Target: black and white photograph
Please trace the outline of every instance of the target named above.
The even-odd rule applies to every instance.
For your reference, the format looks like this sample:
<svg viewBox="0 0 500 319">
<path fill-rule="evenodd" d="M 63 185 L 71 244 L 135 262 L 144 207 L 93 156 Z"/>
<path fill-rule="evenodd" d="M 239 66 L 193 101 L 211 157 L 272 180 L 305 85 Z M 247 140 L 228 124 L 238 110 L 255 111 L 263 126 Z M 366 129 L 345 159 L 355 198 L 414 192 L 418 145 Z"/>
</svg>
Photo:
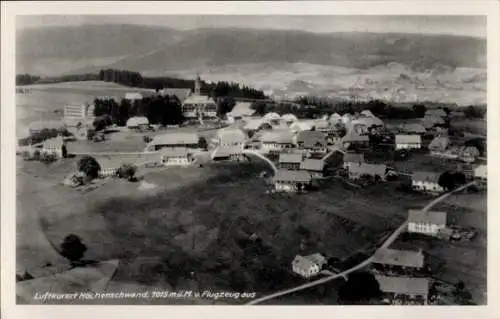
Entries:
<svg viewBox="0 0 500 319">
<path fill-rule="evenodd" d="M 15 118 L 15 218 L 15 242 L 5 243 L 15 250 L 15 301 L 17 305 L 378 305 L 475 306 L 488 305 L 487 228 L 487 108 L 488 100 L 487 17 L 483 15 L 381 15 L 371 15 L 183 14 L 17 15 L 15 25 Z"/>
</svg>

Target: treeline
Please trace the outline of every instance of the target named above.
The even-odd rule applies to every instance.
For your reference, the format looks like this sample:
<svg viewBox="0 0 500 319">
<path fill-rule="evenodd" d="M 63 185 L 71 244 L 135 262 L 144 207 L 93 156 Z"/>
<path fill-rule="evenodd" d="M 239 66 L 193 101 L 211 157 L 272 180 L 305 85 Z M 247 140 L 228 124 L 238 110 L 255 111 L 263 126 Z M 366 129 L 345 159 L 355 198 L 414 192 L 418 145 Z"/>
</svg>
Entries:
<svg viewBox="0 0 500 319">
<path fill-rule="evenodd" d="M 183 119 L 181 107 L 181 103 L 176 96 L 161 95 L 157 95 L 150 97 L 146 97 L 140 100 L 131 101 L 123 98 L 119 103 L 113 99 L 94 99 L 94 112 L 97 122 L 93 124 L 96 128 L 105 126 L 98 123 L 102 120 L 106 125 L 110 123 L 120 126 L 125 126 L 128 119 L 135 116 L 143 116 L 147 118 L 151 124 L 174 125 L 182 123 Z"/>
<path fill-rule="evenodd" d="M 37 83 L 40 79 L 40 77 L 38 76 L 27 74 L 19 74 L 17 75 L 16 76 L 16 85 L 29 85 Z"/>
</svg>

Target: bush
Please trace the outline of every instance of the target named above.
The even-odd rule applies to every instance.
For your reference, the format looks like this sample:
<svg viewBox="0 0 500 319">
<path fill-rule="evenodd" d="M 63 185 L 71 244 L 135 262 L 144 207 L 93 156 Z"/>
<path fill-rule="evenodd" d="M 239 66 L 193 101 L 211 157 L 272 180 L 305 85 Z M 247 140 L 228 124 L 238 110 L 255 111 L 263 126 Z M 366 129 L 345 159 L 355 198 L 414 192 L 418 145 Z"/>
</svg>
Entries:
<svg viewBox="0 0 500 319">
<path fill-rule="evenodd" d="M 78 165 L 78 171 L 82 172 L 88 177 L 92 179 L 96 178 L 99 176 L 99 172 L 101 168 L 98 162 L 93 157 L 89 156 L 83 156 L 79 161 L 77 167 Z"/>
<path fill-rule="evenodd" d="M 149 136 L 145 135 L 144 137 L 143 135 L 143 141 L 146 143 L 150 143 L 152 140 L 153 139 Z"/>
<path fill-rule="evenodd" d="M 136 166 L 131 164 L 124 164 L 117 170 L 116 175 L 118 178 L 122 178 L 126 179 L 130 181 L 133 181 L 135 177 L 135 174 L 137 170 Z"/>
<path fill-rule="evenodd" d="M 55 154 L 51 153 L 41 153 L 40 158 L 39 158 L 41 162 L 47 163 L 51 163 L 57 160 L 57 156 Z"/>
<path fill-rule="evenodd" d="M 73 266 L 77 264 L 83 257 L 87 249 L 86 245 L 83 244 L 79 236 L 73 234 L 69 234 L 71 235 L 66 236 L 62 243 L 61 242 L 60 249 L 61 249 L 60 253 L 64 258 L 68 259 Z"/>
</svg>

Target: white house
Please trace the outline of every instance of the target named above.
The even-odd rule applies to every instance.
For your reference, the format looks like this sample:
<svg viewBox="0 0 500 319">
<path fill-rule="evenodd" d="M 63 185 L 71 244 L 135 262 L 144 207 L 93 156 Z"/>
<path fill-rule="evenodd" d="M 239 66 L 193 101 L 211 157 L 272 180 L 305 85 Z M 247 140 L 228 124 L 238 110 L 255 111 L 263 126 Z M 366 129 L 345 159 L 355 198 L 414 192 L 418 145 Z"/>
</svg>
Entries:
<svg viewBox="0 0 500 319">
<path fill-rule="evenodd" d="M 201 80 L 198 75 L 195 80 L 195 86 L 193 94 L 188 97 L 183 101 L 182 106 L 182 110 L 183 116 L 189 119 L 195 119 L 200 117 L 205 118 L 212 119 L 217 118 L 217 106 L 215 102 L 211 97 L 201 94 Z"/>
<path fill-rule="evenodd" d="M 428 235 L 437 236 L 440 230 L 446 227 L 446 222 L 447 216 L 446 212 L 433 211 L 429 211 L 423 212 L 422 210 L 410 209 L 408 213 L 408 232 L 413 233 L 419 233 Z"/>
<path fill-rule="evenodd" d="M 411 135 L 401 134 L 397 134 L 395 137 L 395 146 L 396 150 L 407 149 L 420 149 L 421 147 L 421 136 L 416 134 Z"/>
<path fill-rule="evenodd" d="M 192 162 L 191 154 L 189 153 L 188 149 L 184 148 L 175 148 L 173 149 L 169 149 L 162 152 L 161 159 L 161 163 L 166 166 L 187 166 L 191 164 Z"/>
<path fill-rule="evenodd" d="M 216 135 L 213 140 L 216 146 L 226 147 L 233 146 L 238 146 L 242 148 L 246 140 L 246 136 L 244 132 L 237 128 L 230 127 L 226 128 L 223 128 L 217 131 Z"/>
<path fill-rule="evenodd" d="M 143 96 L 141 93 L 137 92 L 127 92 L 126 94 L 125 92 L 125 97 L 123 97 L 127 100 L 133 101 L 136 100 L 140 100 L 144 97 Z"/>
<path fill-rule="evenodd" d="M 268 131 L 263 134 L 260 139 L 262 143 L 262 149 L 269 152 L 273 151 L 278 152 L 285 149 L 293 148 L 294 145 L 293 140 L 293 134 L 288 130 L 274 130 L 272 131 Z"/>
<path fill-rule="evenodd" d="M 480 180 L 485 181 L 487 180 L 487 165 L 478 165 L 474 170 L 474 176 L 475 178 Z"/>
<path fill-rule="evenodd" d="M 280 169 L 276 174 L 273 179 L 275 190 L 279 192 L 295 192 L 303 189 L 312 182 L 311 176 L 307 171 L 303 171 Z"/>
<path fill-rule="evenodd" d="M 298 121 L 297 117 L 295 115 L 291 114 L 285 114 L 281 116 L 282 120 L 283 120 L 289 125 L 290 125 Z"/>
<path fill-rule="evenodd" d="M 439 181 L 440 173 L 432 172 L 417 172 L 412 173 L 412 188 L 419 191 L 435 193 L 439 193 L 444 191 L 443 187 L 439 185 Z"/>
<path fill-rule="evenodd" d="M 310 120 L 301 120 L 295 122 L 290 125 L 290 129 L 291 129 L 293 133 L 297 133 L 303 131 L 307 131 L 312 130 L 312 129 L 314 125 L 314 121 Z"/>
<path fill-rule="evenodd" d="M 297 255 L 292 262 L 292 271 L 297 274 L 305 278 L 309 278 L 316 275 L 320 272 L 322 268 L 327 262 L 326 258 L 319 253 L 307 256 L 303 256 Z"/>
</svg>

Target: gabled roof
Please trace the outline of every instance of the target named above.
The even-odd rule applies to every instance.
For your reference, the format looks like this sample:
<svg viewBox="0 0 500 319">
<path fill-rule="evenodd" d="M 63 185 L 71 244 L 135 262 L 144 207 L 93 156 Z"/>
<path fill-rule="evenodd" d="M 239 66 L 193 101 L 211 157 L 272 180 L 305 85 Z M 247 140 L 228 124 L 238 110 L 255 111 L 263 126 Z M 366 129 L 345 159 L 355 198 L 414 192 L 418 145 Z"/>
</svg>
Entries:
<svg viewBox="0 0 500 319">
<path fill-rule="evenodd" d="M 343 162 L 348 163 L 363 163 L 364 161 L 364 154 L 360 153 L 356 153 L 348 152 L 343 155 Z"/>
<path fill-rule="evenodd" d="M 64 145 L 64 141 L 63 137 L 59 135 L 59 136 L 49 139 L 45 140 L 42 145 L 42 148 L 45 149 L 60 149 Z"/>
<path fill-rule="evenodd" d="M 146 117 L 138 116 L 134 116 L 136 117 L 132 117 L 127 120 L 126 125 L 128 127 L 135 127 L 141 125 L 149 125 L 149 121 Z"/>
<path fill-rule="evenodd" d="M 215 106 L 215 102 L 211 97 L 203 95 L 196 95 L 194 94 L 189 96 L 183 101 L 183 105 L 190 104 L 214 104 Z"/>
<path fill-rule="evenodd" d="M 179 148 L 166 149 L 161 151 L 161 156 L 164 157 L 187 157 L 190 152 L 189 151 L 187 148 L 177 147 Z"/>
<path fill-rule="evenodd" d="M 412 173 L 412 180 L 417 181 L 434 183 L 438 183 L 439 179 L 439 178 L 441 174 L 436 172 L 431 172 L 417 171 Z"/>
<path fill-rule="evenodd" d="M 303 120 L 293 123 L 290 127 L 290 129 L 297 132 L 300 131 L 307 131 L 312 129 L 314 125 L 313 121 L 309 120 Z"/>
<path fill-rule="evenodd" d="M 377 126 L 381 126 L 384 124 L 383 121 L 378 118 L 374 116 L 369 116 L 371 117 L 359 117 L 350 121 L 351 125 L 363 125 L 367 127 Z"/>
<path fill-rule="evenodd" d="M 232 110 L 228 113 L 227 112 L 227 116 L 237 117 L 250 116 L 254 114 L 255 112 L 256 111 L 251 108 L 251 103 L 249 102 L 236 102 L 236 103 Z"/>
<path fill-rule="evenodd" d="M 246 140 L 246 136 L 244 132 L 241 130 L 237 128 L 224 128 L 217 131 L 217 136 L 221 141 L 221 143 L 242 143 Z"/>
<path fill-rule="evenodd" d="M 298 255 L 297 255 L 292 262 L 292 266 L 294 267 L 298 267 L 304 270 L 307 270 L 316 265 L 315 263 L 308 259 L 302 256 Z"/>
<path fill-rule="evenodd" d="M 422 212 L 422 210 L 412 209 L 410 209 L 408 213 L 408 222 L 419 223 L 427 223 L 439 225 L 446 225 L 447 214 L 446 212 L 432 211 Z"/>
<path fill-rule="evenodd" d="M 367 142 L 369 141 L 369 137 L 366 135 L 361 135 L 356 132 L 352 130 L 351 130 L 343 137 L 342 138 L 342 142 Z"/>
<path fill-rule="evenodd" d="M 428 147 L 430 151 L 445 151 L 448 146 L 450 141 L 448 137 L 446 136 L 437 136 L 431 141 Z"/>
<path fill-rule="evenodd" d="M 326 120 L 322 119 L 317 119 L 313 121 L 313 123 L 314 127 L 318 130 L 326 129 L 330 127 L 330 123 Z"/>
<path fill-rule="evenodd" d="M 301 163 L 303 158 L 303 155 L 298 153 L 280 153 L 279 158 L 279 163 Z"/>
<path fill-rule="evenodd" d="M 306 159 L 301 163 L 300 168 L 302 170 L 311 171 L 315 171 L 319 172 L 323 170 L 324 168 L 324 161 L 320 159 Z"/>
<path fill-rule="evenodd" d="M 385 293 L 389 293 L 411 295 L 427 295 L 429 290 L 429 279 L 425 278 L 396 277 L 392 277 L 376 275 L 375 277 L 379 283 L 380 290 Z"/>
<path fill-rule="evenodd" d="M 293 135 L 291 131 L 287 130 L 271 130 L 273 131 L 268 131 L 263 133 L 260 139 L 263 142 L 273 143 L 286 144 L 292 144 L 293 142 Z"/>
<path fill-rule="evenodd" d="M 311 176 L 308 172 L 304 171 L 287 170 L 281 169 L 282 170 L 278 170 L 278 171 L 274 177 L 274 181 L 295 182 L 299 182 L 306 183 L 311 181 Z"/>
<path fill-rule="evenodd" d="M 305 258 L 311 261 L 319 266 L 321 266 L 327 263 L 327 261 L 325 257 L 319 253 L 313 253 L 315 254 L 308 255 L 303 258 Z"/>
<path fill-rule="evenodd" d="M 384 177 L 385 175 L 386 170 L 387 166 L 383 164 L 377 164 L 360 163 L 360 164 L 349 165 L 349 172 L 354 173 L 356 173 L 362 175 L 364 174 L 372 176 L 379 175 L 380 177 Z"/>
<path fill-rule="evenodd" d="M 262 118 L 251 118 L 246 120 L 246 123 L 243 129 L 246 130 L 257 130 L 264 122 Z"/>
<path fill-rule="evenodd" d="M 167 133 L 160 135 L 155 136 L 149 145 L 182 145 L 197 144 L 199 141 L 199 137 L 197 133 L 174 132 L 170 133 Z"/>
<path fill-rule="evenodd" d="M 391 265 L 407 267 L 416 267 L 420 268 L 424 266 L 424 257 L 422 253 L 413 251 L 405 250 L 398 250 L 386 248 L 381 248 L 376 251 L 373 257 L 373 262 L 387 265 Z"/>
<path fill-rule="evenodd" d="M 411 135 L 401 134 L 397 134 L 395 137 L 395 143 L 398 144 L 420 144 L 421 142 L 421 136 L 419 135 Z"/>
<path fill-rule="evenodd" d="M 425 127 L 422 124 L 418 123 L 406 123 L 399 126 L 399 127 L 402 131 L 410 133 L 425 133 L 426 131 Z"/>
<path fill-rule="evenodd" d="M 212 155 L 213 158 L 224 158 L 228 157 L 232 155 L 237 155 L 242 154 L 242 148 L 237 146 L 228 146 L 224 147 L 217 147 L 215 152 Z"/>
<path fill-rule="evenodd" d="M 280 117 L 287 122 L 297 122 L 298 120 L 298 118 L 293 114 L 285 114 Z"/>
<path fill-rule="evenodd" d="M 298 144 L 303 144 L 303 146 L 307 148 L 316 146 L 318 143 L 323 146 L 326 145 L 326 140 L 324 134 L 318 131 L 299 131 L 297 135 L 297 140 L 296 140 Z"/>
</svg>

